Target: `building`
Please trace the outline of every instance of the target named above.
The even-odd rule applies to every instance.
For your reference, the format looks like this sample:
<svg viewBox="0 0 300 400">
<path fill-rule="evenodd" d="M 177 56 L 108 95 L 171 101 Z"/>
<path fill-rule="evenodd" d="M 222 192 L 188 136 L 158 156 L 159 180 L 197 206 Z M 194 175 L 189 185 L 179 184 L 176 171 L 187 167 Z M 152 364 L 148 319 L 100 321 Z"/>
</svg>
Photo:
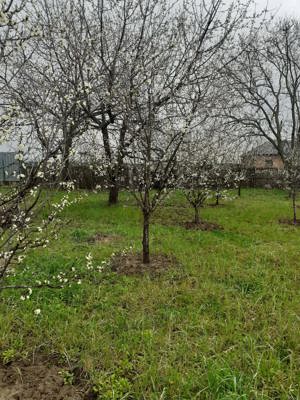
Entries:
<svg viewBox="0 0 300 400">
<path fill-rule="evenodd" d="M 2 184 L 14 182 L 18 181 L 19 177 L 18 176 L 20 172 L 20 165 L 19 161 L 15 159 L 16 153 L 17 152 L 0 152 L 0 183 Z"/>
<path fill-rule="evenodd" d="M 243 155 L 242 160 L 243 163 L 246 168 L 250 168 L 257 172 L 269 171 L 272 172 L 278 172 L 284 169 L 284 165 L 282 159 L 277 150 L 270 142 L 266 142 L 256 147 L 247 153 Z M 284 147 L 284 151 L 288 151 L 289 145 L 287 140 L 283 145 Z"/>
</svg>

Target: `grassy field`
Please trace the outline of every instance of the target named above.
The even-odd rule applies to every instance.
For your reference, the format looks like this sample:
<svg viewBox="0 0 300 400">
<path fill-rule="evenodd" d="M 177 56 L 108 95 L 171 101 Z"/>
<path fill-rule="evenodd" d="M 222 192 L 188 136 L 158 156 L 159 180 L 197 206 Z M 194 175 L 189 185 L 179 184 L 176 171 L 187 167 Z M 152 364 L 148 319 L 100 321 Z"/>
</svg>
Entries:
<svg viewBox="0 0 300 400">
<path fill-rule="evenodd" d="M 151 252 L 175 255 L 180 265 L 158 276 L 123 276 L 108 272 L 87 271 L 85 257 L 90 252 L 96 266 L 115 253 L 132 246 L 134 252 L 141 249 L 141 217 L 131 198 L 124 193 L 118 206 L 107 207 L 105 195 L 90 194 L 79 204 L 70 207 L 63 213 L 63 225 L 57 241 L 51 242 L 49 248 L 36 251 L 29 255 L 25 263 L 28 269 L 14 279 L 16 283 L 43 280 L 75 273 L 77 282 L 60 290 L 50 289 L 34 290 L 29 300 L 20 300 L 21 291 L 0 291 L 0 355 L 4 360 L 26 357 L 34 351 L 46 354 L 55 354 L 73 365 L 77 365 L 87 371 L 99 399 L 172 399 L 183 400 L 194 399 L 229 400 L 272 399 L 285 400 L 300 399 L 300 228 L 279 224 L 277 219 L 289 217 L 291 213 L 290 203 L 284 191 L 244 190 L 241 197 L 220 207 L 206 207 L 202 213 L 204 219 L 220 224 L 225 229 L 212 232 L 189 231 L 175 223 L 192 219 L 192 213 L 179 194 L 174 195 L 154 218 L 151 230 Z M 107 234 L 110 240 L 91 241 L 98 234 Z M 41 310 L 40 315 L 35 315 L 36 308 Z"/>
</svg>

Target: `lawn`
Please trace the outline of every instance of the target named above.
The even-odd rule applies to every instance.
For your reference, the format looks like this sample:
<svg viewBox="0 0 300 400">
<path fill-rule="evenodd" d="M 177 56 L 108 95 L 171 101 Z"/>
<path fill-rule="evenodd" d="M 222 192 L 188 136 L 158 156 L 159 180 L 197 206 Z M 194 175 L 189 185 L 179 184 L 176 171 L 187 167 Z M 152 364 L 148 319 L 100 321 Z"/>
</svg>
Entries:
<svg viewBox="0 0 300 400">
<path fill-rule="evenodd" d="M 24 262 L 26 270 L 11 280 L 16 283 L 63 279 L 71 274 L 76 281 L 62 289 L 35 289 L 29 299 L 20 300 L 27 292 L 8 290 L 0 292 L 0 356 L 4 362 L 29 357 L 33 352 L 46 355 L 54 354 L 68 365 L 77 366 L 86 372 L 99 399 L 189 400 L 194 399 L 227 400 L 274 399 L 283 400 L 300 399 L 300 228 L 277 223 L 279 219 L 291 216 L 291 206 L 285 192 L 273 190 L 242 190 L 242 197 L 218 207 L 205 207 L 202 212 L 203 219 L 220 224 L 224 230 L 205 232 L 185 229 L 180 223 L 191 219 L 193 214 L 179 193 L 174 194 L 154 217 L 151 229 L 151 252 L 175 256 L 179 264 L 158 275 L 126 276 L 113 273 L 106 269 L 102 272 L 86 269 L 86 256 L 91 252 L 94 266 L 99 265 L 114 253 L 141 250 L 141 216 L 129 194 L 122 193 L 119 206 L 107 207 L 105 194 L 89 194 L 81 202 L 64 211 L 59 239 L 51 241 L 49 247 L 32 252 Z"/>
</svg>

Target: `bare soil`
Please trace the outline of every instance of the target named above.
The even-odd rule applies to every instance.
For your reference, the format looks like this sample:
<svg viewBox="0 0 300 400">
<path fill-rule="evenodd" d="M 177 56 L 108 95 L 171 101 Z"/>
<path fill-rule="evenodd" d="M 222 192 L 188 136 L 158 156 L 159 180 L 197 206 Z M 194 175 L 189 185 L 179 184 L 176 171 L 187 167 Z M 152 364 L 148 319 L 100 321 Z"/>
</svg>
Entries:
<svg viewBox="0 0 300 400">
<path fill-rule="evenodd" d="M 182 225 L 187 229 L 193 230 L 212 231 L 219 230 L 223 230 L 223 228 L 219 225 L 218 224 L 206 221 L 200 221 L 199 223 L 191 222 L 186 222 Z"/>
<path fill-rule="evenodd" d="M 109 234 L 102 233 L 98 233 L 93 236 L 94 237 L 89 238 L 88 242 L 92 244 L 108 244 L 115 241 L 120 240 L 120 236 Z"/>
<path fill-rule="evenodd" d="M 297 219 L 296 221 L 296 225 L 293 220 L 294 219 L 282 218 L 284 219 L 279 219 L 279 223 L 282 224 L 284 224 L 294 226 L 300 226 L 300 219 Z"/>
<path fill-rule="evenodd" d="M 15 361 L 6 365 L 0 364 L 0 400 L 91 400 L 96 398 L 88 389 L 86 385 L 79 381 L 78 377 L 75 372 L 72 384 L 67 384 L 64 380 L 63 374 L 60 374 L 61 370 L 66 371 L 67 369 L 57 365 L 51 361 L 46 361 L 44 358 L 34 362 L 30 361 Z"/>
<path fill-rule="evenodd" d="M 128 275 L 139 275 L 143 274 L 148 273 L 152 275 L 157 275 L 171 268 L 180 266 L 174 257 L 168 256 L 162 254 L 150 255 L 150 264 L 144 264 L 142 261 L 142 254 L 127 254 L 125 255 L 116 256 L 113 261 L 111 267 L 113 271 L 119 274 Z"/>
<path fill-rule="evenodd" d="M 194 221 L 185 221 L 183 220 L 190 217 L 187 215 L 181 215 L 177 213 L 174 213 L 172 209 L 172 213 L 169 215 L 165 213 L 164 215 L 157 215 L 155 221 L 156 221 L 160 224 L 168 226 L 181 226 L 189 230 L 197 230 L 208 231 L 223 230 L 223 227 L 219 224 L 201 220 L 197 225 Z"/>
</svg>

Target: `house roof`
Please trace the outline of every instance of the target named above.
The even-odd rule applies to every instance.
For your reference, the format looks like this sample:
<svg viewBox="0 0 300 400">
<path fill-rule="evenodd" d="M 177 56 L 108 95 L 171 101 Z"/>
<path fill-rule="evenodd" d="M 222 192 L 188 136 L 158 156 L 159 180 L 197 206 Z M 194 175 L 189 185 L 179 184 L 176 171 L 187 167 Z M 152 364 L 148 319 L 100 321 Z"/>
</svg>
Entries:
<svg viewBox="0 0 300 400">
<path fill-rule="evenodd" d="M 269 142 L 266 142 L 254 148 L 250 151 L 250 154 L 257 155 L 263 155 L 268 156 L 273 155 L 277 155 L 279 154 L 278 151 L 274 145 L 273 147 L 273 144 Z M 287 153 L 289 150 L 290 146 L 290 142 L 288 141 L 284 141 L 283 144 L 283 149 L 284 153 Z"/>
<path fill-rule="evenodd" d="M 256 147 L 251 150 L 251 153 L 257 155 L 278 155 L 278 151 L 270 142 L 266 142 Z"/>
</svg>

